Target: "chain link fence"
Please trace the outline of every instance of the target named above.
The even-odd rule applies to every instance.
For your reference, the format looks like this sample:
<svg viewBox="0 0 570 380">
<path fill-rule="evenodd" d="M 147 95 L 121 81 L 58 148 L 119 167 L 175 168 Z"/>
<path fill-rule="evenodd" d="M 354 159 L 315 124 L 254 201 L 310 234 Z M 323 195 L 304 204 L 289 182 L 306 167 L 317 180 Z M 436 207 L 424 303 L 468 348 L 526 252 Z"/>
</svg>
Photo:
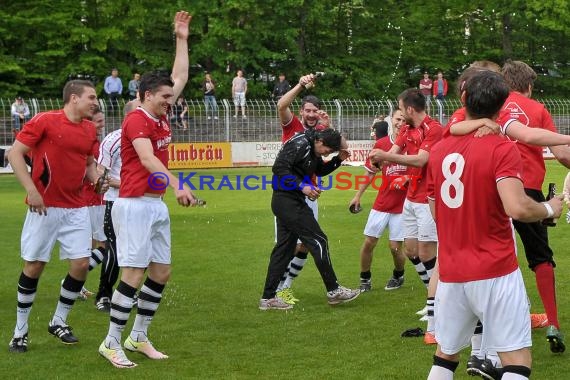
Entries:
<svg viewBox="0 0 570 380">
<path fill-rule="evenodd" d="M 246 106 L 246 118 L 242 117 L 241 112 L 234 118 L 235 110 L 232 100 L 222 99 L 217 101 L 217 114 L 212 113 L 212 109 L 207 110 L 203 100 L 191 99 L 186 101 L 188 111 L 185 116 L 188 128 L 184 130 L 181 124 L 172 123 L 173 142 L 276 142 L 281 140 L 281 130 L 275 101 L 269 100 L 248 100 Z M 375 100 L 336 99 L 332 100 L 323 100 L 323 107 L 329 114 L 333 124 L 348 140 L 366 140 L 370 138 L 370 128 L 376 115 L 389 115 L 397 106 L 396 100 Z M 570 99 L 546 99 L 542 101 L 551 113 L 559 132 L 563 134 L 570 134 Z M 0 98 L 0 145 L 11 145 L 14 138 L 14 123 L 11 113 L 12 100 Z M 106 116 L 106 134 L 121 127 L 125 100 L 119 100 L 119 105 L 113 106 L 105 99 L 100 99 L 100 104 Z M 455 110 L 460 107 L 459 100 L 450 99 L 443 102 L 432 100 L 427 111 L 444 125 Z M 45 99 L 27 98 L 23 100 L 28 104 L 32 116 L 40 112 L 63 108 L 62 99 Z M 300 98 L 290 108 L 297 113 L 300 106 Z"/>
</svg>

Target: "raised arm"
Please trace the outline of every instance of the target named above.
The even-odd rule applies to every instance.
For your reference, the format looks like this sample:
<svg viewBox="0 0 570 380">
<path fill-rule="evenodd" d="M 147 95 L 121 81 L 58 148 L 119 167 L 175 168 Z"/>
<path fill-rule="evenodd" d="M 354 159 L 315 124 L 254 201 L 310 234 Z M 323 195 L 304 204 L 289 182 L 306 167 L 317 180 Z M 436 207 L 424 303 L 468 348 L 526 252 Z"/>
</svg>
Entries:
<svg viewBox="0 0 570 380">
<path fill-rule="evenodd" d="M 170 103 L 173 104 L 182 92 L 188 80 L 189 61 L 188 48 L 189 25 L 193 17 L 183 10 L 176 13 L 174 20 L 174 32 L 176 36 L 176 49 L 175 58 L 172 71 L 172 79 L 174 83 L 173 89 L 174 95 Z"/>
<path fill-rule="evenodd" d="M 291 120 L 293 116 L 290 106 L 297 96 L 304 90 L 304 86 L 310 83 L 314 80 L 314 76 L 311 74 L 304 76 L 300 78 L 298 83 L 279 99 L 277 106 L 279 117 L 282 125 L 288 124 Z"/>
</svg>

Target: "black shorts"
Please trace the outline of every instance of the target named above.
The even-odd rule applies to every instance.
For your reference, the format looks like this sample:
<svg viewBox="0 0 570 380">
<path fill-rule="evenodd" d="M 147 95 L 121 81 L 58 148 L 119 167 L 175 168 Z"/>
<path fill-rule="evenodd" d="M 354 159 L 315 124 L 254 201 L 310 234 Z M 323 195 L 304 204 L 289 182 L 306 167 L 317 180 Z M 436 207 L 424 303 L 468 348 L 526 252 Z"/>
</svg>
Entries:
<svg viewBox="0 0 570 380">
<path fill-rule="evenodd" d="M 555 263 L 553 259 L 553 252 L 549 246 L 547 227 L 540 222 L 525 223 L 513 220 L 514 226 L 520 237 L 524 247 L 527 260 L 530 269 L 533 270 L 538 265 L 542 263 L 549 262 L 555 267 Z M 537 202 L 544 202 L 545 198 L 541 191 L 532 189 L 525 189 L 525 193 Z"/>
</svg>

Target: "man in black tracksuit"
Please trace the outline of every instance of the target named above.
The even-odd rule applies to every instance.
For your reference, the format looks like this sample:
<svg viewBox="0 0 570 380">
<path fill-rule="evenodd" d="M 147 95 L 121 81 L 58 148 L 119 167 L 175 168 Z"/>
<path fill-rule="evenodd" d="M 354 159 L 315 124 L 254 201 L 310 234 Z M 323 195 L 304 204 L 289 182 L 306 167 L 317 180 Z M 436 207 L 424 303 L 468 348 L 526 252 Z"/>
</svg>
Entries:
<svg viewBox="0 0 570 380">
<path fill-rule="evenodd" d="M 260 310 L 275 309 L 289 309 L 293 307 L 276 296 L 276 290 L 282 276 L 293 256 L 298 238 L 306 246 L 311 253 L 327 290 L 328 303 L 334 305 L 350 301 L 359 296 L 359 291 L 348 289 L 339 285 L 329 256 L 328 240 L 305 201 L 305 196 L 314 199 L 318 198 L 320 190 L 311 178 L 315 176 L 325 176 L 339 167 L 342 161 L 350 156 L 347 151 L 341 149 L 341 135 L 331 128 L 319 131 L 309 130 L 295 136 L 284 144 L 273 165 L 273 184 L 272 210 L 276 217 L 277 227 L 277 242 L 271 254 L 263 295 L 259 305 Z M 326 163 L 321 157 L 340 150 L 339 155 Z"/>
</svg>

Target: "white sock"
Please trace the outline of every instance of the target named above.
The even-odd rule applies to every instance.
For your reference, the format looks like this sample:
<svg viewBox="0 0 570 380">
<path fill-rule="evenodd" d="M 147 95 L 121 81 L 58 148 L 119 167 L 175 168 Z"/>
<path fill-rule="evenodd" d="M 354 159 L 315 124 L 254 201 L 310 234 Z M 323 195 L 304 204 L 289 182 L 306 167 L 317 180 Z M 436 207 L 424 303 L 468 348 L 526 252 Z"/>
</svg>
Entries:
<svg viewBox="0 0 570 380">
<path fill-rule="evenodd" d="M 450 371 L 450 370 L 440 366 L 433 365 L 428 376 L 427 380 L 453 380 L 454 376 L 454 372 Z"/>
</svg>

